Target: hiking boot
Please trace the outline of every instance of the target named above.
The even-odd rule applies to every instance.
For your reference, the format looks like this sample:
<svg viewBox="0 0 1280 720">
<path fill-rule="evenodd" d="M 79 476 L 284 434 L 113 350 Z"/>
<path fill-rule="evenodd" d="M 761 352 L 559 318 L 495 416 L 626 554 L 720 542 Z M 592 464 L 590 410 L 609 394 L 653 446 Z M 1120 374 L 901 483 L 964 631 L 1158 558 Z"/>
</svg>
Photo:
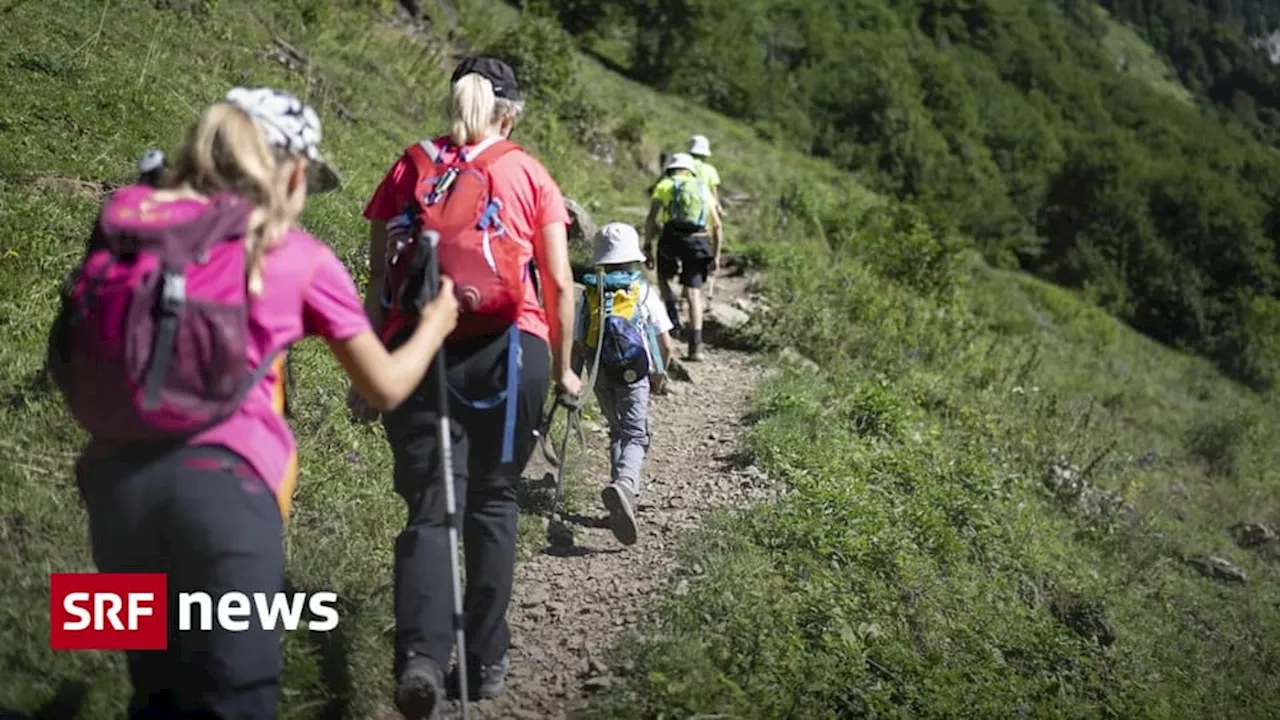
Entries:
<svg viewBox="0 0 1280 720">
<path fill-rule="evenodd" d="M 483 665 L 476 668 L 470 666 L 468 674 L 468 684 L 476 690 L 468 695 L 468 700 L 492 699 L 501 695 L 505 690 L 505 683 L 509 668 L 509 657 L 505 654 L 498 663 L 490 665 Z M 450 686 L 460 698 L 460 678 L 456 666 L 451 673 L 449 681 Z"/>
<path fill-rule="evenodd" d="M 637 540 L 637 525 L 634 513 L 634 496 L 630 490 L 616 482 L 611 484 L 602 490 L 601 498 L 603 503 L 609 512 L 610 527 L 616 539 L 624 545 L 633 545 Z"/>
<path fill-rule="evenodd" d="M 445 696 L 443 671 L 437 662 L 424 656 L 411 656 L 407 661 L 397 680 L 395 699 L 396 705 L 401 714 L 408 720 L 432 720 L 436 718 Z"/>
<path fill-rule="evenodd" d="M 704 359 L 702 347 L 702 343 L 691 343 L 685 359 L 690 362 L 700 362 Z"/>
</svg>

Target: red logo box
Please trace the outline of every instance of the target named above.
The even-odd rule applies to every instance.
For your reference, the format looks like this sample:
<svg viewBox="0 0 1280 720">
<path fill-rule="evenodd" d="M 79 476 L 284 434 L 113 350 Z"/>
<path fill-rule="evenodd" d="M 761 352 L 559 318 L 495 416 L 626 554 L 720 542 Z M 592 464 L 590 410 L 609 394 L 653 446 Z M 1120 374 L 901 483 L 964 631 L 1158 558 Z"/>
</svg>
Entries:
<svg viewBox="0 0 1280 720">
<path fill-rule="evenodd" d="M 167 576 L 162 573 L 56 573 L 50 575 L 50 646 L 52 650 L 166 650 L 168 637 L 167 599 Z"/>
</svg>

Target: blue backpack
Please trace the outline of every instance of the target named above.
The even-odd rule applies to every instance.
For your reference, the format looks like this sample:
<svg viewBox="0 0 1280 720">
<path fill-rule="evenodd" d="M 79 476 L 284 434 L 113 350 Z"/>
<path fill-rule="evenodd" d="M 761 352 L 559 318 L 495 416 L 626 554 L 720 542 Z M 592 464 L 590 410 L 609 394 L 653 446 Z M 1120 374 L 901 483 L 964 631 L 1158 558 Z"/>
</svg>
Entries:
<svg viewBox="0 0 1280 720">
<path fill-rule="evenodd" d="M 601 370 L 615 384 L 630 385 L 652 374 L 662 375 L 664 371 L 655 328 L 646 320 L 642 308 L 650 288 L 639 271 L 615 271 L 606 274 L 602 272 L 584 278 L 585 290 L 583 300 L 585 314 L 588 319 L 584 342 L 590 353 L 599 353 L 598 363 Z"/>
</svg>

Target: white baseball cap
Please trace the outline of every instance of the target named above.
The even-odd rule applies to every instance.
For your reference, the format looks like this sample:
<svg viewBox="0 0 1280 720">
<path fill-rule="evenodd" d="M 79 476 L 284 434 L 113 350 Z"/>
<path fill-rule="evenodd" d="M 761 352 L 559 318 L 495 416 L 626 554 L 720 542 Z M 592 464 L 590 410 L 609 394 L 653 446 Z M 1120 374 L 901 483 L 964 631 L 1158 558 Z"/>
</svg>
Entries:
<svg viewBox="0 0 1280 720">
<path fill-rule="evenodd" d="M 686 153 L 675 153 L 669 160 L 665 168 L 665 172 L 676 169 L 682 169 L 692 171 L 696 171 L 696 164 L 694 158 L 690 155 Z"/>
<path fill-rule="evenodd" d="M 233 104 L 245 111 L 263 131 L 269 144 L 309 159 L 308 184 L 310 192 L 320 193 L 338 189 L 342 184 L 341 176 L 320 152 L 319 145 L 322 136 L 319 118 L 313 108 L 303 103 L 295 96 L 287 92 L 265 87 L 251 89 L 237 86 L 227 93 L 225 101 Z"/>
<path fill-rule="evenodd" d="M 592 265 L 609 265 L 645 261 L 645 256 L 641 250 L 638 231 L 628 223 L 612 222 L 602 227 L 596 234 L 594 241 L 594 253 L 591 261 Z"/>
<path fill-rule="evenodd" d="M 690 140 L 688 154 L 710 157 L 711 152 L 709 139 L 703 135 L 694 135 Z"/>
</svg>

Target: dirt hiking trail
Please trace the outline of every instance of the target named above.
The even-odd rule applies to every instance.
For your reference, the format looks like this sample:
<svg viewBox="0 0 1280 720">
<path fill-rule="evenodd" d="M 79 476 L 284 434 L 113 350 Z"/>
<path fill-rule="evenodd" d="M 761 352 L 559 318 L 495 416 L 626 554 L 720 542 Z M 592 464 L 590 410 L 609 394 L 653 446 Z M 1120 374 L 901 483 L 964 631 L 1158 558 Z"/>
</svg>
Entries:
<svg viewBox="0 0 1280 720">
<path fill-rule="evenodd" d="M 470 717 L 491 720 L 510 718 L 533 720 L 577 717 L 592 692 L 608 686 L 621 670 L 605 666 L 604 658 L 619 633 L 632 629 L 660 592 L 666 592 L 680 537 L 715 509 L 764 497 L 769 491 L 766 477 L 755 468 L 737 469 L 731 460 L 741 447 L 749 399 L 764 371 L 752 354 L 715 347 L 708 341 L 701 363 L 684 362 L 692 381 L 670 382 L 671 392 L 652 398 L 650 420 L 652 438 L 638 502 L 639 540 L 627 548 L 614 539 L 598 494 L 609 480 L 607 431 L 601 421 L 586 420 L 586 452 L 570 444 L 570 473 L 578 477 L 579 513 L 565 516 L 574 533 L 574 547 L 560 552 L 547 548 L 517 564 L 514 596 L 507 616 L 511 631 L 510 671 L 503 697 L 470 703 Z M 724 273 L 716 278 L 715 304 L 727 304 L 747 295 L 747 280 Z M 548 468 L 538 452 L 524 473 L 527 482 L 538 482 Z M 441 717 L 461 718 L 457 701 L 450 703 Z M 377 718 L 400 718 L 391 703 Z M 688 345 L 677 343 L 677 357 L 683 358 Z"/>
</svg>

